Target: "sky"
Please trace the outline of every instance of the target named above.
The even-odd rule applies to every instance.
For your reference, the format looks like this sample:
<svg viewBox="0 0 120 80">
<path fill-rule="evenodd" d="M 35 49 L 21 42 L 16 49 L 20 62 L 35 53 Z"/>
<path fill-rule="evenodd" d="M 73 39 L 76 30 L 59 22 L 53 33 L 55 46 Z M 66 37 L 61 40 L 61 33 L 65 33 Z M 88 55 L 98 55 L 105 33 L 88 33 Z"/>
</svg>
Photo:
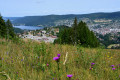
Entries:
<svg viewBox="0 0 120 80">
<path fill-rule="evenodd" d="M 85 14 L 99 12 L 111 12 L 120 11 L 120 0 L 0 0 L 0 12 L 2 16 L 7 17 L 15 17 L 32 16 L 36 16 L 49 15 L 54 14 L 58 15 L 73 14 Z"/>
</svg>

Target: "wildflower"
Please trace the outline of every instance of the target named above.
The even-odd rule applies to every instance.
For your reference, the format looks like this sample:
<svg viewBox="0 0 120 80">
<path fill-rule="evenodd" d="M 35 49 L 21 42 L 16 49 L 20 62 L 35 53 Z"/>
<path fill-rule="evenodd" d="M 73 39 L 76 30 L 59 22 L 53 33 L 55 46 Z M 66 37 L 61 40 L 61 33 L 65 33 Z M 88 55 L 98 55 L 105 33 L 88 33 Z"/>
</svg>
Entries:
<svg viewBox="0 0 120 80">
<path fill-rule="evenodd" d="M 68 75 L 66 76 L 70 78 L 74 75 L 69 74 L 71 75 Z"/>
<path fill-rule="evenodd" d="M 62 54 L 57 54 L 58 57 L 62 56 L 60 55 Z"/>
<path fill-rule="evenodd" d="M 59 57 L 54 57 L 53 60 L 58 61 L 59 59 Z"/>
<path fill-rule="evenodd" d="M 114 65 L 111 65 L 111 67 L 114 67 Z"/>
<path fill-rule="evenodd" d="M 68 80 L 71 80 L 71 77 L 74 76 L 70 74 L 66 76 L 70 79 Z"/>
<path fill-rule="evenodd" d="M 88 68 L 91 70 L 93 68 Z"/>
<path fill-rule="evenodd" d="M 96 63 L 91 63 L 91 65 L 94 65 Z"/>
<path fill-rule="evenodd" d="M 59 67 L 59 63 L 60 59 L 59 61 L 60 58 L 58 57 L 54 57 L 53 60 L 55 60 L 57 62 L 58 68 L 58 72 L 60 68 Z"/>
<path fill-rule="evenodd" d="M 23 60 L 24 59 L 20 60 L 23 61 Z"/>
<path fill-rule="evenodd" d="M 115 70 L 115 68 L 112 68 L 112 70 Z"/>
<path fill-rule="evenodd" d="M 49 66 L 49 64 L 46 65 Z"/>
</svg>

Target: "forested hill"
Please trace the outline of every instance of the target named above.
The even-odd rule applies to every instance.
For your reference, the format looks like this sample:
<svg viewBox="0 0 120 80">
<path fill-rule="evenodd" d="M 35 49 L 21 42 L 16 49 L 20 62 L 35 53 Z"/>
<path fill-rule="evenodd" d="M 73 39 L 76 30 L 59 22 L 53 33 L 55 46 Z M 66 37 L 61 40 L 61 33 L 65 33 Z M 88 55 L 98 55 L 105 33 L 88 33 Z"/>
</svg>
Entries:
<svg viewBox="0 0 120 80">
<path fill-rule="evenodd" d="M 78 19 L 87 18 L 88 18 L 92 20 L 97 19 L 120 19 L 120 10 L 119 12 L 105 13 L 98 13 L 84 14 L 77 15 L 73 14 L 65 15 L 54 15 L 40 16 L 28 16 L 20 18 L 14 20 L 13 23 L 14 24 L 20 25 L 21 24 L 27 25 L 30 26 L 28 25 L 33 26 L 39 26 L 37 25 L 41 26 L 39 25 L 46 26 L 51 26 L 60 25 L 60 24 L 65 22 L 67 20 L 73 20 L 76 16 Z M 60 22 L 64 20 L 65 20 L 64 22 Z"/>
<path fill-rule="evenodd" d="M 6 22 L 8 19 L 12 22 L 16 20 L 16 19 L 20 19 L 22 17 L 3 17 L 3 18 Z"/>
</svg>

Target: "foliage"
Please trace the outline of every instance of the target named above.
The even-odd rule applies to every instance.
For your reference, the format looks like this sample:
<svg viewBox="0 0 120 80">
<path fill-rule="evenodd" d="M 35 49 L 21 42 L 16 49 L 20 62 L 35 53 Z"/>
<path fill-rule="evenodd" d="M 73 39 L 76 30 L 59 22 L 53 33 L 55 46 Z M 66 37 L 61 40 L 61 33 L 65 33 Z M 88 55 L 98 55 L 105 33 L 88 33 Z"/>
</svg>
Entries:
<svg viewBox="0 0 120 80">
<path fill-rule="evenodd" d="M 1 37 L 5 37 L 7 34 L 7 28 L 4 21 L 0 15 L 0 35 Z"/>
<path fill-rule="evenodd" d="M 11 20 L 7 20 L 6 25 L 7 29 L 7 33 L 10 37 L 14 38 L 15 36 L 14 29 L 11 22 L 9 21 Z"/>
<path fill-rule="evenodd" d="M 90 31 L 86 24 L 87 23 L 82 22 L 82 21 L 77 24 L 77 20 L 75 17 L 74 23 L 72 27 L 73 28 L 63 28 L 65 29 L 61 31 L 59 35 L 59 37 L 56 41 L 55 39 L 55 43 L 68 44 L 74 44 L 72 45 L 80 44 L 84 46 L 97 47 L 99 46 L 99 43 L 96 37 L 92 31 Z"/>
<path fill-rule="evenodd" d="M 4 38 L 9 38 L 10 39 L 15 38 L 15 35 L 13 27 L 11 22 L 9 21 L 11 20 L 7 20 L 6 24 L 5 22 L 0 15 L 0 36 Z"/>
<path fill-rule="evenodd" d="M 100 40 L 100 44 L 101 42 L 104 46 L 105 44 L 106 49 L 109 45 L 114 44 L 119 44 L 120 42 L 120 33 L 119 32 L 117 33 L 113 33 L 115 34 L 111 33 L 105 35 L 97 34 L 95 35 L 97 36 L 101 39 L 103 40 Z"/>
<path fill-rule="evenodd" d="M 14 32 L 17 33 L 22 33 L 20 34 L 24 33 L 24 30 L 23 30 L 19 28 L 14 28 Z"/>
</svg>

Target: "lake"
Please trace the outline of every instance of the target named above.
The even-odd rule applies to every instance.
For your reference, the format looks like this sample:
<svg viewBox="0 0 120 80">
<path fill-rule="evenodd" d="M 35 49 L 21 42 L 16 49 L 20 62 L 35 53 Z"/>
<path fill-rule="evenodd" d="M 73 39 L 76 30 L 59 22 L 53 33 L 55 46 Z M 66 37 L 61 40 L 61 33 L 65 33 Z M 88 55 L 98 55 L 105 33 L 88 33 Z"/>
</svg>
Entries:
<svg viewBox="0 0 120 80">
<path fill-rule="evenodd" d="M 44 27 L 32 26 L 13 26 L 13 27 L 22 29 L 23 30 L 32 30 L 43 29 Z"/>
</svg>

